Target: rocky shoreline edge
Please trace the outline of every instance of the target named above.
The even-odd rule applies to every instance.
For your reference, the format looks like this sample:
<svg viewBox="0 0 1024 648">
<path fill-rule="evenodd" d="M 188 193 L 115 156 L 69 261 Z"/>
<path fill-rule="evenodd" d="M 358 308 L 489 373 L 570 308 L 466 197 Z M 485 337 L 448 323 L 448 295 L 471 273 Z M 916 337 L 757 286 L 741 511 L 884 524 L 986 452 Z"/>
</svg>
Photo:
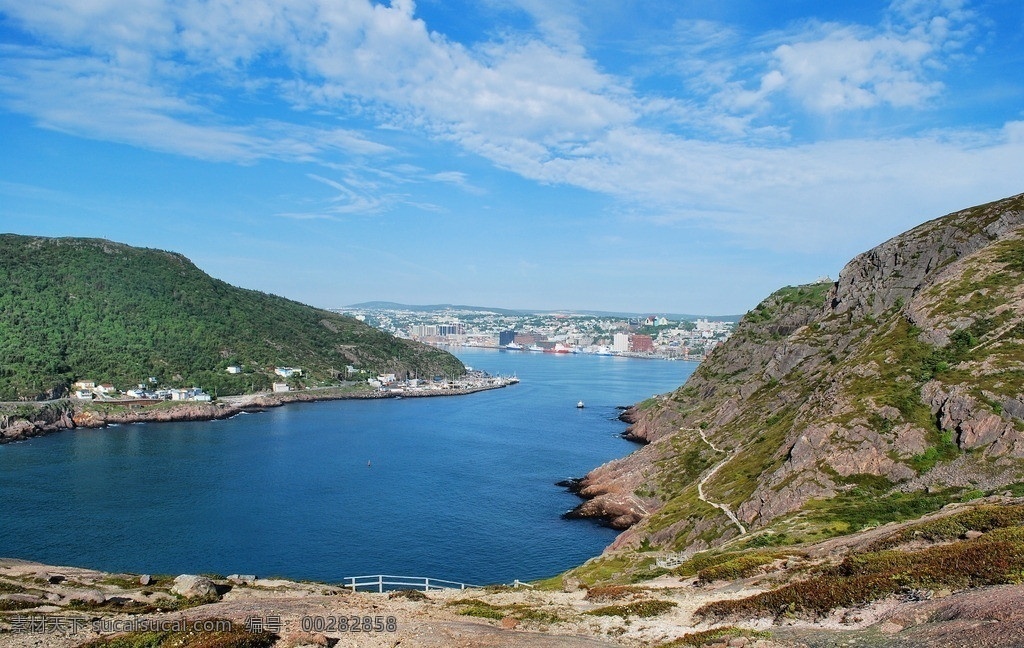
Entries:
<svg viewBox="0 0 1024 648">
<path fill-rule="evenodd" d="M 580 504 L 562 515 L 563 519 L 588 519 L 608 527 L 621 531 L 628 529 L 641 520 L 648 511 L 647 504 L 630 489 L 621 489 L 615 481 L 616 474 L 612 469 L 617 463 L 616 459 L 592 470 L 582 477 L 574 477 L 555 483 L 583 500 Z M 650 430 L 642 424 L 638 406 L 619 407 L 620 413 L 617 418 L 629 426 L 619 435 L 625 439 L 643 446 L 651 442 Z"/>
<path fill-rule="evenodd" d="M 365 400 L 459 396 L 506 387 L 519 381 L 503 378 L 495 378 L 488 381 L 446 389 L 393 391 L 357 391 L 350 388 L 322 388 L 276 393 L 262 393 L 223 397 L 212 403 L 192 402 L 167 402 L 155 404 L 135 404 L 129 401 L 94 402 L 79 402 L 72 399 L 63 399 L 39 404 L 30 402 L 10 404 L 16 411 L 0 411 L 0 444 L 20 441 L 60 431 L 81 428 L 100 428 L 115 424 L 222 420 L 244 413 L 252 413 L 293 403 L 338 400 Z"/>
<path fill-rule="evenodd" d="M 937 646 L 1017 646 L 1024 623 L 1024 588 L 1019 583 L 1024 497 L 993 496 L 947 506 L 918 519 L 880 525 L 851 534 L 792 545 L 743 547 L 735 544 L 726 553 L 679 554 L 661 551 L 607 553 L 561 575 L 528 583 L 427 591 L 354 591 L 346 585 L 240 575 L 173 575 L 118 573 L 0 558 L 0 648 L 118 648 L 152 646 L 191 648 L 386 648 L 403 647 L 524 648 L 684 648 L 816 648 L 855 645 L 871 648 L 931 648 Z M 231 628 L 212 630 L 215 620 Z M 352 623 L 359 623 L 360 634 L 352 634 Z"/>
</svg>

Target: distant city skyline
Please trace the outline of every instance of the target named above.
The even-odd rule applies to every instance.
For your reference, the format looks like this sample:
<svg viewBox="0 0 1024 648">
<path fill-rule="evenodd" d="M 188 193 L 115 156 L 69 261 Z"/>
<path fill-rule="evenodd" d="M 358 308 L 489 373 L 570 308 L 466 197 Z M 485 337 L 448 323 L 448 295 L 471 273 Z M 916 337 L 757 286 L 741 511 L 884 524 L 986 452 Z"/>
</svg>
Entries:
<svg viewBox="0 0 1024 648">
<path fill-rule="evenodd" d="M 323 0 L 181 0 L 0 0 L 0 231 L 20 234 L 97 237 L 183 253 L 216 278 L 326 308 L 377 300 L 411 304 L 454 303 L 520 309 L 726 315 L 744 313 L 775 289 L 837 274 L 848 259 L 927 219 L 1024 191 L 1024 5 L 1017 0 L 872 0 L 852 3 L 659 0 L 511 0 L 507 2 Z"/>
</svg>

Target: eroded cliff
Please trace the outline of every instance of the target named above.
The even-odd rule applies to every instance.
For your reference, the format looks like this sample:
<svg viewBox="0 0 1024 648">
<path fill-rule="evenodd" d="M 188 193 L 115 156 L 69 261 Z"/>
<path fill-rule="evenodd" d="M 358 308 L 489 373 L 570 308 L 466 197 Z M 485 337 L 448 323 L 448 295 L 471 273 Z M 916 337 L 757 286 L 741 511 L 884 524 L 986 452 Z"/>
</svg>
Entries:
<svg viewBox="0 0 1024 648">
<path fill-rule="evenodd" d="M 745 315 L 732 338 L 712 354 L 680 389 L 634 406 L 632 436 L 648 444 L 630 456 L 594 469 L 578 486 L 587 499 L 578 512 L 607 518 L 626 530 L 612 548 L 636 547 L 643 543 L 667 549 L 694 551 L 803 513 L 852 492 L 879 497 L 894 493 L 934 492 L 948 488 L 992 489 L 1024 479 L 1024 194 L 932 220 L 850 260 L 835 283 L 783 288 Z"/>
</svg>

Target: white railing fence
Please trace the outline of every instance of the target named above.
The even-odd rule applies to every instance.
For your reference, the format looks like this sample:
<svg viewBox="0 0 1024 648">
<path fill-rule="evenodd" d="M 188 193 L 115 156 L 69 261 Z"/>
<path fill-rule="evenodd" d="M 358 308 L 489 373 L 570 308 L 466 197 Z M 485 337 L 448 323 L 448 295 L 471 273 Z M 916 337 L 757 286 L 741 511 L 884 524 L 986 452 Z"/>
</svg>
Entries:
<svg viewBox="0 0 1024 648">
<path fill-rule="evenodd" d="M 385 575 L 364 576 L 348 577 L 344 578 L 344 586 L 354 591 L 363 590 L 375 590 L 381 593 L 387 590 L 415 589 L 425 591 L 447 589 L 457 589 L 478 588 L 482 586 L 432 578 Z"/>
</svg>

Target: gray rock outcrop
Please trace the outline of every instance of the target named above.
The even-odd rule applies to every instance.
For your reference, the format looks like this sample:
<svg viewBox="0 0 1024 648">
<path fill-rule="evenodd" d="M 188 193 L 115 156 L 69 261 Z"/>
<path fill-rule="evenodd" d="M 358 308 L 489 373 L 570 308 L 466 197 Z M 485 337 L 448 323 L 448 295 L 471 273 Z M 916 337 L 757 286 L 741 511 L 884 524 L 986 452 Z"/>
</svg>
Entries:
<svg viewBox="0 0 1024 648">
<path fill-rule="evenodd" d="M 217 595 L 216 584 L 207 577 L 195 575 L 181 575 L 175 578 L 170 591 L 175 594 L 185 598 L 200 598 Z"/>
</svg>

